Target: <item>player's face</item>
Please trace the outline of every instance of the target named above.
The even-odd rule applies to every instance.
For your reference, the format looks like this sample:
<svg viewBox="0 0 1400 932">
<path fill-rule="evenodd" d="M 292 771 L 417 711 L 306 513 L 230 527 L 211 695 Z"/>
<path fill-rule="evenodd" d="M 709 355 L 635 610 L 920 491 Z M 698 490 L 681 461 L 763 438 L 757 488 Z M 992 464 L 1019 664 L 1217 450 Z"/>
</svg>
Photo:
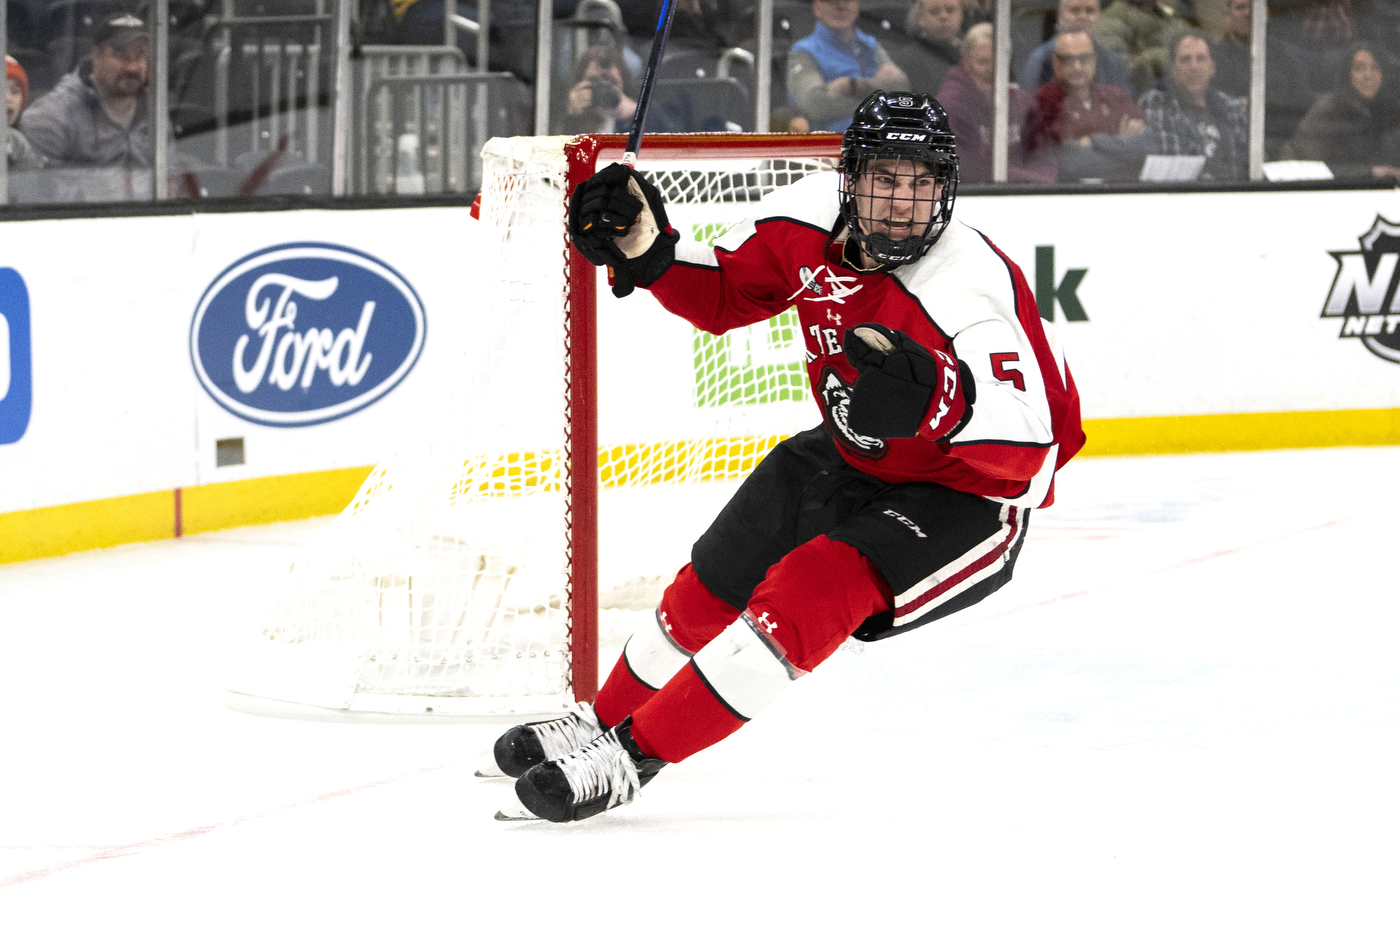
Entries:
<svg viewBox="0 0 1400 932">
<path fill-rule="evenodd" d="M 932 219 L 944 186 L 935 180 L 932 169 L 927 165 L 902 159 L 882 159 L 874 162 L 856 178 L 855 189 L 859 215 L 867 233 L 884 235 L 897 243 L 916 233 L 923 234 Z"/>
<path fill-rule="evenodd" d="M 1092 42 L 1086 33 L 1081 32 L 1062 34 L 1056 41 L 1053 58 L 1053 70 L 1056 78 L 1065 84 L 1070 89 L 1078 92 L 1090 87 L 1096 66 L 1096 58 Z"/>
<path fill-rule="evenodd" d="M 1173 79 L 1185 91 L 1193 96 L 1203 94 L 1215 73 L 1213 62 L 1209 48 L 1205 41 L 1193 36 L 1184 39 L 1179 43 L 1173 63 Z"/>
</svg>

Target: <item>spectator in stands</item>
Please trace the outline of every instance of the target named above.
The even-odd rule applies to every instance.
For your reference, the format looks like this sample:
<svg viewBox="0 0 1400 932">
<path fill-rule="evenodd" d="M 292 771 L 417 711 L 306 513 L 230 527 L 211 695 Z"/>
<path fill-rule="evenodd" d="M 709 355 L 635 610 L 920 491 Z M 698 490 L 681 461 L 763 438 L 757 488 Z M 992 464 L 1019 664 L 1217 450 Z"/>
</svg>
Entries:
<svg viewBox="0 0 1400 932">
<path fill-rule="evenodd" d="M 849 125 L 855 106 L 877 88 L 889 91 L 909 90 L 909 79 L 873 37 L 854 27 L 860 12 L 860 0 L 812 0 L 816 23 L 812 34 L 794 43 L 788 52 L 787 87 L 792 101 L 818 130 L 842 131 Z"/>
<path fill-rule="evenodd" d="M 1289 139 L 1314 100 L 1302 57 L 1297 50 L 1277 35 L 1277 31 L 1271 26 L 1266 32 L 1265 100 L 1266 104 L 1266 152 L 1274 156 Z M 1250 90 L 1251 70 L 1252 0 L 1230 0 L 1227 23 L 1223 37 L 1212 45 L 1212 56 L 1216 66 L 1215 85 L 1226 94 L 1246 100 Z"/>
<path fill-rule="evenodd" d="M 6 56 L 7 89 L 7 108 L 6 117 L 8 129 L 8 164 L 11 169 L 32 169 L 42 167 L 44 160 L 34 149 L 25 136 L 15 127 L 29 100 L 29 86 L 27 72 L 14 57 Z"/>
<path fill-rule="evenodd" d="M 1205 164 L 1199 177 L 1203 180 L 1232 181 L 1245 180 L 1247 173 L 1248 112 L 1246 103 L 1212 86 L 1215 71 L 1208 39 L 1199 31 L 1189 30 L 1176 38 L 1169 50 L 1170 74 L 1138 101 L 1147 125 L 1149 151 L 1156 154 L 1205 156 Z"/>
<path fill-rule="evenodd" d="M 960 63 L 950 69 L 936 96 L 946 111 L 956 139 L 959 158 L 959 179 L 968 182 L 988 182 L 992 180 L 993 136 L 993 31 L 990 23 L 980 23 L 969 29 L 964 38 Z M 1008 181 L 1051 183 L 1055 177 L 1053 154 L 1044 149 L 1028 160 L 1020 138 L 1030 104 L 1027 96 L 1013 85 L 1009 90 Z"/>
<path fill-rule="evenodd" d="M 152 138 L 146 94 L 149 57 L 149 39 L 145 22 L 129 13 L 104 20 L 95 30 L 90 56 L 75 71 L 63 77 L 52 91 L 40 98 L 24 113 L 20 128 L 50 166 L 148 168 L 152 162 Z"/>
<path fill-rule="evenodd" d="M 1355 41 L 1368 37 L 1369 28 L 1377 24 L 1368 17 L 1361 17 L 1351 0 L 1305 0 L 1301 3 L 1294 1 L 1281 8 L 1276 16 L 1271 14 L 1267 34 L 1280 38 L 1296 50 L 1310 87 L 1317 91 L 1331 87 L 1336 73 L 1350 57 L 1350 48 Z M 1390 7 L 1394 5 L 1381 3 L 1377 6 Z"/>
<path fill-rule="evenodd" d="M 892 31 L 886 41 L 887 49 L 892 59 L 908 77 L 913 91 L 935 95 L 947 73 L 959 61 L 963 18 L 963 10 L 960 0 L 913 0 L 901 33 Z"/>
<path fill-rule="evenodd" d="M 1100 0 L 1059 0 L 1056 24 L 1057 33 L 1085 32 L 1092 36 L 1100 16 Z M 1034 49 L 1018 71 L 1017 80 L 1023 90 L 1033 95 L 1042 84 L 1054 78 L 1052 62 L 1057 40 L 1052 38 Z M 1092 79 L 1094 83 L 1117 86 L 1126 93 L 1131 93 L 1128 64 L 1118 53 L 1101 46 L 1096 42 L 1093 46 L 1097 64 Z"/>
<path fill-rule="evenodd" d="M 1166 74 L 1167 50 L 1173 39 L 1190 25 L 1176 13 L 1175 8 L 1159 0 L 1115 0 L 1100 15 L 1094 33 L 1096 42 L 1102 47 L 1110 49 L 1128 61 L 1133 92 L 1140 94 Z"/>
<path fill-rule="evenodd" d="M 1059 181 L 1100 180 L 1136 180 L 1146 152 L 1145 124 L 1130 95 L 1115 85 L 1095 82 L 1096 52 L 1090 35 L 1084 31 L 1062 32 L 1055 41 L 1052 80 L 1042 85 L 1035 95 L 1027 122 L 1026 147 L 1030 152 L 1049 147 L 1057 153 Z"/>
<path fill-rule="evenodd" d="M 1381 93 L 1384 77 L 1379 55 L 1373 46 L 1364 42 L 1354 44 L 1349 60 L 1339 74 L 1335 91 L 1322 96 L 1308 112 L 1284 150 L 1285 158 L 1324 161 L 1337 178 L 1400 178 L 1400 156 L 1396 145 L 1400 140 L 1400 110 L 1392 99 Z"/>
<path fill-rule="evenodd" d="M 561 115 L 555 127 L 555 132 L 568 134 L 624 132 L 629 131 L 637 104 L 624 61 L 619 51 L 611 45 L 596 45 L 589 48 L 576 65 Z"/>
</svg>

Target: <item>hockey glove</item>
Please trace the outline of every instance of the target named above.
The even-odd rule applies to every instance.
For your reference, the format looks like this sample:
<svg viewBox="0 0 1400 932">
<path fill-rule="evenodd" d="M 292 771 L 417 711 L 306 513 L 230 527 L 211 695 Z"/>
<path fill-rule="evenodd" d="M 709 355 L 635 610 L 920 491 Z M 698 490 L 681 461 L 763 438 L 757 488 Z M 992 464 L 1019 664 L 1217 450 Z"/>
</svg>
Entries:
<svg viewBox="0 0 1400 932">
<path fill-rule="evenodd" d="M 630 294 L 636 285 L 650 285 L 660 278 L 674 261 L 674 247 L 680 236 L 671 229 L 659 190 L 629 166 L 615 162 L 576 187 L 570 203 L 569 232 L 577 249 L 591 264 L 609 267 L 613 293 L 620 298 Z"/>
<path fill-rule="evenodd" d="M 860 375 L 852 391 L 847 423 L 854 432 L 883 439 L 921 437 L 934 443 L 946 440 L 971 417 L 976 390 L 968 364 L 943 351 L 930 351 L 899 330 L 893 330 L 872 322 L 846 331 L 843 350 Z"/>
</svg>

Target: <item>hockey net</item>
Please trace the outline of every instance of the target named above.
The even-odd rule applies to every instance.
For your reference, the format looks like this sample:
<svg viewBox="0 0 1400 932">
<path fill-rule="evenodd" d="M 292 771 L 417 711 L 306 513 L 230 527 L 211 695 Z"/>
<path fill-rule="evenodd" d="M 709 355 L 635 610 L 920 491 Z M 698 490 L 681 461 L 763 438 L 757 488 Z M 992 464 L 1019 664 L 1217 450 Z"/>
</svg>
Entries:
<svg viewBox="0 0 1400 932">
<path fill-rule="evenodd" d="M 737 484 L 775 443 L 820 418 L 807 393 L 802 340 L 794 311 L 720 337 L 699 332 L 640 290 L 625 301 L 614 300 L 603 276 L 570 248 L 566 230 L 567 197 L 576 184 L 621 155 L 622 136 L 494 139 L 485 146 L 478 236 L 484 285 L 445 370 L 452 374 L 428 429 L 373 471 L 349 506 L 293 564 L 280 593 L 229 684 L 230 693 L 331 710 L 476 715 L 546 712 L 595 694 L 600 618 L 605 642 L 625 634 L 637 612 L 651 612 L 670 578 L 689 558 L 689 547 Z M 750 213 L 762 195 L 813 172 L 832 170 L 837 136 L 648 136 L 640 168 L 661 189 L 672 225 L 682 236 L 708 243 Z"/>
</svg>

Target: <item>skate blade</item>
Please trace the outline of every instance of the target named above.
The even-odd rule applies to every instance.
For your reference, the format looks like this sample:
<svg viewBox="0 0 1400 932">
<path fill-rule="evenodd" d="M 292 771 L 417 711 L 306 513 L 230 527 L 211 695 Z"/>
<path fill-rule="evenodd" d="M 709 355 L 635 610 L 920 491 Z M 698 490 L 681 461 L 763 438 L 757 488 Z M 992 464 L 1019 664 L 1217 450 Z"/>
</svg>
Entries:
<svg viewBox="0 0 1400 932">
<path fill-rule="evenodd" d="M 479 778 L 496 778 L 506 776 L 496 763 L 494 754 L 483 754 L 478 759 L 474 775 Z"/>
<path fill-rule="evenodd" d="M 507 806 L 497 812 L 493 818 L 497 821 L 509 822 L 522 821 L 541 821 L 541 819 L 522 805 L 517 804 L 513 806 Z"/>
</svg>

